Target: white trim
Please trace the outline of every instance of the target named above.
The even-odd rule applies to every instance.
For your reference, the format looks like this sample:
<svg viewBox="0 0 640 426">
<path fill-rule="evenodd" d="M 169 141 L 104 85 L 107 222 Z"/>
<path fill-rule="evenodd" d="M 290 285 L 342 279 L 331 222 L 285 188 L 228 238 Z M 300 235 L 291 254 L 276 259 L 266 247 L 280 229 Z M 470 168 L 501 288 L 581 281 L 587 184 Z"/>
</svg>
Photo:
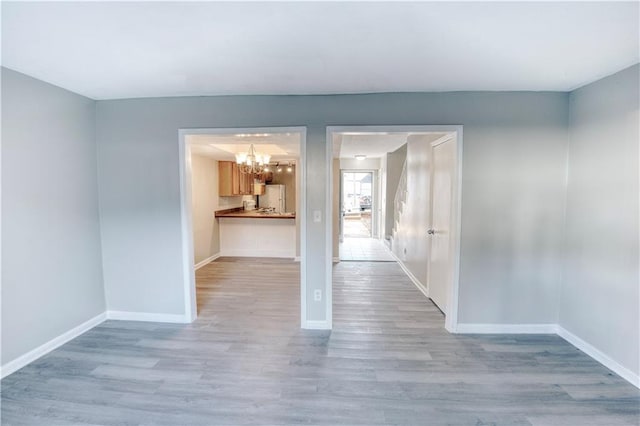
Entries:
<svg viewBox="0 0 640 426">
<path fill-rule="evenodd" d="M 557 334 L 565 340 L 586 354 L 623 378 L 640 390 L 640 376 L 623 366 L 595 347 L 567 330 L 559 325 L 557 325 Z"/>
<path fill-rule="evenodd" d="M 340 262 L 340 258 L 338 257 L 333 257 L 332 259 L 332 263 Z"/>
<path fill-rule="evenodd" d="M 187 132 L 181 129 L 179 131 L 179 158 L 181 218 L 182 242 L 183 281 L 184 291 L 184 309 L 185 315 L 191 322 L 195 320 L 197 316 L 197 306 L 195 284 L 195 270 L 193 266 L 194 251 L 193 236 L 193 227 L 191 210 L 192 202 L 192 191 L 191 178 L 192 174 L 191 155 L 191 150 L 189 145 L 186 141 Z"/>
<path fill-rule="evenodd" d="M 215 260 L 221 256 L 220 253 L 217 253 L 212 256 L 209 257 L 194 265 L 194 270 L 197 270 L 205 266 Z"/>
<path fill-rule="evenodd" d="M 183 314 L 170 314 L 156 313 L 138 312 L 116 311 L 110 311 L 112 310 L 106 312 L 106 318 L 110 320 L 135 321 L 171 323 L 188 323 L 192 322 L 188 316 Z"/>
<path fill-rule="evenodd" d="M 295 256 L 293 259 L 294 262 L 299 262 L 301 261 L 301 257 L 299 256 Z"/>
<path fill-rule="evenodd" d="M 309 320 L 301 324 L 303 329 L 316 330 L 331 330 L 331 323 L 327 321 L 319 321 Z"/>
<path fill-rule="evenodd" d="M 193 264 L 193 228 L 191 210 L 191 162 L 190 147 L 186 140 L 186 136 L 213 134 L 219 135 L 245 133 L 300 133 L 300 159 L 298 169 L 301 176 L 301 205 L 300 212 L 296 216 L 296 220 L 300 219 L 301 277 L 301 319 L 303 324 L 306 319 L 306 306 L 304 302 L 306 298 L 306 206 L 306 127 L 293 126 L 291 127 L 264 127 L 232 128 L 184 128 L 178 130 L 181 216 L 182 250 L 184 309 L 185 315 L 176 315 L 173 321 L 170 317 L 162 314 L 128 313 L 123 314 L 144 318 L 161 318 L 157 321 L 167 322 L 193 322 L 196 318 L 197 314 L 194 265 Z M 145 321 L 155 321 L 155 319 L 131 319 Z"/>
<path fill-rule="evenodd" d="M 453 139 L 454 135 L 452 134 L 445 134 L 445 135 L 431 142 L 430 145 L 432 148 L 442 144 L 449 141 Z"/>
<path fill-rule="evenodd" d="M 295 257 L 291 255 L 292 250 L 288 249 L 281 249 L 279 250 L 267 248 L 265 249 L 226 249 L 220 252 L 220 257 L 246 257 L 269 258 L 291 259 L 295 259 Z"/>
<path fill-rule="evenodd" d="M 457 126 L 458 128 L 455 133 L 455 141 L 457 149 L 456 156 L 456 192 L 453 224 L 455 231 L 454 241 L 453 243 L 455 247 L 452 248 L 453 256 L 453 269 L 452 284 L 450 290 L 448 301 L 449 302 L 448 313 L 445 317 L 445 329 L 451 333 L 457 332 L 459 312 L 459 281 L 460 269 L 461 247 L 462 200 L 463 143 L 463 126 Z"/>
<path fill-rule="evenodd" d="M 431 143 L 431 151 L 433 157 L 433 148 L 447 142 L 451 142 L 455 144 L 455 148 L 454 171 L 453 175 L 454 181 L 452 187 L 454 192 L 451 202 L 451 209 L 450 213 L 451 221 L 451 226 L 454 231 L 451 235 L 451 240 L 450 253 L 452 265 L 451 275 L 447 298 L 447 313 L 445 317 L 445 329 L 452 333 L 456 332 L 458 321 L 459 268 L 460 262 L 461 217 L 462 168 L 462 127 L 457 131 L 449 134 Z M 430 203 L 431 217 L 433 208 L 433 197 L 430 197 Z M 427 270 L 427 288 L 429 288 L 429 270 Z M 433 179 L 431 178 L 431 184 L 433 184 Z"/>
<path fill-rule="evenodd" d="M 420 292 L 422 292 L 425 297 L 429 298 L 428 291 L 427 287 L 418 280 L 413 273 L 409 270 L 401 259 L 396 256 L 390 249 L 389 252 L 396 261 L 401 268 L 405 273 L 409 279 L 410 279 Z"/>
<path fill-rule="evenodd" d="M 307 228 L 307 187 L 307 178 L 306 174 L 307 156 L 307 130 L 305 126 L 299 129 L 301 135 L 300 146 L 300 166 L 297 172 L 299 171 L 300 198 L 298 211 L 296 213 L 296 220 L 300 220 L 299 224 L 300 240 L 299 244 L 300 254 L 300 310 L 301 325 L 307 321 Z"/>
<path fill-rule="evenodd" d="M 457 147 L 456 169 L 456 195 L 455 199 L 456 205 L 454 211 L 455 219 L 454 223 L 455 227 L 454 246 L 452 250 L 454 255 L 453 264 L 452 284 L 450 290 L 447 310 L 448 314 L 445 317 L 445 327 L 448 332 L 455 333 L 457 329 L 459 304 L 458 303 L 459 293 L 460 245 L 461 220 L 463 139 L 463 125 L 378 125 L 376 126 L 327 126 L 326 131 L 327 159 L 327 172 L 328 178 L 326 208 L 328 213 L 332 211 L 332 175 L 333 141 L 332 134 L 344 132 L 395 132 L 418 133 L 453 133 Z M 427 296 L 426 289 L 405 266 L 398 258 L 398 263 L 421 291 Z M 327 287 L 327 293 L 332 290 L 331 264 L 332 254 L 328 254 L 327 259 L 328 280 Z M 329 232 L 331 232 L 331 224 L 329 224 Z"/>
<path fill-rule="evenodd" d="M 9 362 L 1 367 L 0 378 L 3 378 L 9 375 L 34 361 L 59 347 L 84 333 L 105 321 L 108 318 L 104 312 L 96 316 L 54 338 L 32 350 L 21 356 Z"/>
<path fill-rule="evenodd" d="M 467 323 L 457 323 L 456 334 L 555 334 L 562 338 L 566 341 L 621 377 L 640 390 L 640 376 L 619 363 L 595 347 L 559 325 L 555 324 L 489 324 Z"/>
<path fill-rule="evenodd" d="M 325 171 L 327 175 L 327 184 L 325 190 L 325 220 L 326 224 L 325 231 L 325 289 L 324 296 L 326 329 L 332 329 L 333 311 L 332 285 L 333 277 L 333 224 L 334 220 L 333 213 L 333 142 L 331 133 L 331 127 L 327 127 L 325 132 L 325 160 L 326 166 Z M 322 321 L 313 321 L 316 323 L 322 323 Z M 340 173 L 340 179 L 343 177 Z"/>
<path fill-rule="evenodd" d="M 557 327 L 556 324 L 498 324 L 476 323 L 458 323 L 457 326 L 456 333 L 461 334 L 556 334 Z"/>
</svg>

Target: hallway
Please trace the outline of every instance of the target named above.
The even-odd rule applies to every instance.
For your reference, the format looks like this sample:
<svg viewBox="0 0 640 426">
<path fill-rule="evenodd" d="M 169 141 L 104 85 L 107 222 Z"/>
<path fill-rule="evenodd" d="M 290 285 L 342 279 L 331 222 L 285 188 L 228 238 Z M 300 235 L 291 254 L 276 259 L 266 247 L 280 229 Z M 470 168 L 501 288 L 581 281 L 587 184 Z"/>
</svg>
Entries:
<svg viewBox="0 0 640 426">
<path fill-rule="evenodd" d="M 251 424 L 415 424 L 602 425 L 636 425 L 640 419 L 638 390 L 555 335 L 452 335 L 444 330 L 442 313 L 417 290 L 395 262 L 345 262 L 334 265 L 334 331 L 300 330 L 299 263 L 284 260 L 221 258 L 197 271 L 199 317 L 192 325 L 107 321 L 2 381 L 2 422 L 9 425 L 96 424 L 228 425 Z"/>
<path fill-rule="evenodd" d="M 382 261 L 395 262 L 394 258 L 391 254 L 389 250 L 381 240 L 374 238 L 347 238 L 345 237 L 343 241 L 339 243 L 339 256 L 341 261 Z"/>
</svg>

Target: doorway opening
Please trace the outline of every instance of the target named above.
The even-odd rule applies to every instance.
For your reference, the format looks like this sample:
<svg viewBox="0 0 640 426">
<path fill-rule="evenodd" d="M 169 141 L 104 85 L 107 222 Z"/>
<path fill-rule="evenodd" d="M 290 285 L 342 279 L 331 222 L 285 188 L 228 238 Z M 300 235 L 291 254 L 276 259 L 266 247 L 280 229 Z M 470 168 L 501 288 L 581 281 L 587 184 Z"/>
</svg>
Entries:
<svg viewBox="0 0 640 426">
<path fill-rule="evenodd" d="M 380 238 L 380 216 L 382 209 L 380 205 L 379 170 L 353 169 L 340 169 L 340 216 L 339 261 L 386 261 L 391 262 L 395 261 L 389 249 Z"/>
<path fill-rule="evenodd" d="M 288 310 L 290 324 L 291 316 L 300 317 L 303 325 L 306 318 L 306 303 L 305 208 L 305 163 L 306 129 L 301 127 L 255 128 L 189 129 L 180 131 L 180 150 L 182 237 L 183 264 L 185 288 L 185 311 L 192 322 L 200 314 L 214 314 L 211 309 L 223 309 L 233 305 L 235 296 L 244 295 L 264 305 L 267 312 L 270 303 L 279 303 Z M 282 294 L 270 302 L 268 295 Z M 274 291 L 262 294 L 269 286 Z M 252 284 L 258 282 L 265 284 L 261 287 Z"/>
<path fill-rule="evenodd" d="M 341 198 L 342 226 L 342 239 L 347 238 L 373 238 L 372 219 L 373 187 L 373 171 L 349 171 L 341 170 L 341 176 L 342 194 Z"/>
<path fill-rule="evenodd" d="M 380 244 L 391 261 L 395 261 L 419 290 L 444 313 L 444 327 L 451 332 L 456 332 L 458 309 L 458 279 L 459 275 L 462 137 L 462 126 L 366 126 L 362 127 L 327 127 L 327 156 L 333 160 L 329 171 L 330 193 L 327 214 L 333 216 L 333 263 L 357 260 L 367 262 L 378 261 L 346 243 L 355 241 L 374 241 Z"/>
</svg>

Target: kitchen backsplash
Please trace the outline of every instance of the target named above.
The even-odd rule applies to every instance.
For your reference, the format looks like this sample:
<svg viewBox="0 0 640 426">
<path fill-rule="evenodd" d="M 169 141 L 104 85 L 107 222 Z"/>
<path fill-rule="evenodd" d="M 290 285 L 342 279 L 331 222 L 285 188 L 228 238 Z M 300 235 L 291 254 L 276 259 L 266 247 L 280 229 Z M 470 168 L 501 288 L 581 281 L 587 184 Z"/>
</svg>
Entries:
<svg viewBox="0 0 640 426">
<path fill-rule="evenodd" d="M 244 196 L 226 197 L 218 197 L 218 205 L 221 209 L 225 209 L 237 207 L 243 207 L 243 201 L 255 200 L 255 196 L 249 195 L 242 195 Z"/>
</svg>

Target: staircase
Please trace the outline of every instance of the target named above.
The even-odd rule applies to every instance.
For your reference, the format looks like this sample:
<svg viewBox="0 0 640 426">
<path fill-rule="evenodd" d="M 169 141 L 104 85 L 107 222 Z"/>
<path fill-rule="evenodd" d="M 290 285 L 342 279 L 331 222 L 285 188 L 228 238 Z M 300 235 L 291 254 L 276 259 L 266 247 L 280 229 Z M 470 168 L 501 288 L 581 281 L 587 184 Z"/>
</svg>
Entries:
<svg viewBox="0 0 640 426">
<path fill-rule="evenodd" d="M 397 189 L 396 190 L 394 201 L 394 224 L 392 229 L 391 242 L 391 247 L 392 251 L 395 249 L 394 244 L 398 230 L 403 211 L 404 211 L 408 194 L 407 187 L 407 170 L 406 172 L 407 164 L 405 159 L 402 170 Z"/>
</svg>

